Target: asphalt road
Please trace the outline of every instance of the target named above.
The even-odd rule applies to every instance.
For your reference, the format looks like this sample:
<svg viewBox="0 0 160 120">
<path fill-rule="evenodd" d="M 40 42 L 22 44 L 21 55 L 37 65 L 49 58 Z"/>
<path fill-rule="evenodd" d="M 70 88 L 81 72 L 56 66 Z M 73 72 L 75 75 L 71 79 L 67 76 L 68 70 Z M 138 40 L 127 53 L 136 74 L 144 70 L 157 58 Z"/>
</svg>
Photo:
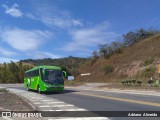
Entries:
<svg viewBox="0 0 160 120">
<path fill-rule="evenodd" d="M 69 104 L 72 104 L 78 107 L 83 108 L 89 111 L 160 111 L 160 96 L 145 95 L 139 94 L 120 93 L 103 91 L 84 90 L 82 88 L 82 90 L 74 88 L 65 88 L 65 90 L 64 92 L 59 94 L 55 93 L 47 93 L 43 94 L 44 96 L 62 101 L 63 101 Z M 0 85 L 1 86 L 11 88 L 15 88 L 20 90 L 24 90 L 24 89 L 23 85 Z M 123 118 L 113 118 L 116 119 L 125 119 Z M 150 119 L 152 118 L 147 118 Z M 156 119 L 158 118 L 153 118 Z"/>
</svg>

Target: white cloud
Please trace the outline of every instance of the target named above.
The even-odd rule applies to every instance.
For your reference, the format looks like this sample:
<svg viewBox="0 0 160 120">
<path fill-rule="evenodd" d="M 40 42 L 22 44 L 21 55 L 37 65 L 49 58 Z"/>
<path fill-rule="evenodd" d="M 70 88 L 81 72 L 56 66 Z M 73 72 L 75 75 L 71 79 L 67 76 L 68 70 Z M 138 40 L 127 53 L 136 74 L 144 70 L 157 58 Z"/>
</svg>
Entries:
<svg viewBox="0 0 160 120">
<path fill-rule="evenodd" d="M 83 26 L 83 24 L 81 20 L 72 20 L 73 25 L 76 26 Z"/>
<path fill-rule="evenodd" d="M 54 58 L 52 59 L 56 58 L 60 58 L 61 56 L 53 54 L 53 53 L 41 51 L 38 51 L 34 52 L 34 54 L 29 54 L 31 53 L 27 54 L 32 57 L 33 59 L 37 59 L 50 58 Z"/>
<path fill-rule="evenodd" d="M 12 62 L 10 61 L 17 62 L 20 60 L 10 58 L 2 57 L 0 57 L 0 63 L 5 63 L 3 62 L 8 63 Z"/>
<path fill-rule="evenodd" d="M 35 8 L 33 13 L 27 13 L 26 16 L 27 17 L 34 20 L 37 20 L 50 27 L 55 27 L 63 29 L 65 28 L 83 26 L 83 22 L 81 20 L 73 18 L 69 12 L 65 10 L 63 10 L 57 7 L 58 6 L 51 5 L 53 6 L 49 5 L 45 5 L 45 2 L 43 5 L 39 3 L 40 4 L 37 4 L 33 7 Z"/>
<path fill-rule="evenodd" d="M 18 9 L 19 7 L 19 5 L 15 3 L 16 4 L 14 4 L 10 7 L 6 5 L 2 5 L 3 8 L 5 8 L 5 13 L 10 15 L 14 17 L 22 17 L 23 15 L 23 13 Z"/>
<path fill-rule="evenodd" d="M 0 55 L 11 56 L 18 54 L 12 51 L 7 50 L 1 47 L 0 48 Z"/>
<path fill-rule="evenodd" d="M 54 17 L 48 17 L 50 16 L 46 17 L 48 16 L 43 16 L 42 18 L 41 16 L 41 21 L 45 24 L 49 26 L 55 26 L 59 28 L 66 28 L 79 26 L 83 26 L 83 24 L 80 20 L 76 20 L 69 18 Z"/>
<path fill-rule="evenodd" d="M 72 38 L 72 41 L 66 45 L 65 46 L 63 49 L 67 51 L 79 51 L 79 50 L 88 52 L 92 50 L 89 50 L 89 47 L 94 47 L 98 45 L 99 44 L 110 43 L 112 41 L 116 40 L 116 39 L 119 35 L 115 33 L 108 30 L 109 24 L 110 23 L 105 22 L 101 24 L 91 28 L 81 29 L 71 31 L 70 34 Z"/>
<path fill-rule="evenodd" d="M 0 32 L 0 36 L 2 40 L 6 42 L 12 47 L 16 49 L 24 51 L 27 50 L 33 50 L 37 49 L 40 45 L 50 38 L 52 35 L 51 33 L 47 31 L 35 30 L 26 30 L 15 28 L 12 28 L 8 29 L 2 29 Z"/>
</svg>

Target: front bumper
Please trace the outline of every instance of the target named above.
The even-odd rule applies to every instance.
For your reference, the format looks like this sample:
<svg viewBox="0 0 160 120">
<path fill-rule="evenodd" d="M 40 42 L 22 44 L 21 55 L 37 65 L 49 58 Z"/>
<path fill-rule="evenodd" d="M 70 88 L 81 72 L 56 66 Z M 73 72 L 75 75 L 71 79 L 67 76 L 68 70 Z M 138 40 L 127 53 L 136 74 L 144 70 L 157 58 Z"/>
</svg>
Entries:
<svg viewBox="0 0 160 120">
<path fill-rule="evenodd" d="M 60 92 L 64 90 L 64 85 L 44 85 L 44 88 L 40 90 L 42 91 L 46 91 L 50 92 L 55 91 Z"/>
</svg>

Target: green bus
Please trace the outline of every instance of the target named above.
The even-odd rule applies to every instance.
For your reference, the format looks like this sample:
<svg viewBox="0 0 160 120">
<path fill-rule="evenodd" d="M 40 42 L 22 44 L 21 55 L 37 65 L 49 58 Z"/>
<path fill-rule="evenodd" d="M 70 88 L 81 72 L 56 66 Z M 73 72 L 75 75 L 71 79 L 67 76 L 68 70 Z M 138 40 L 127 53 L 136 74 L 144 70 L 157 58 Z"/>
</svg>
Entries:
<svg viewBox="0 0 160 120">
<path fill-rule="evenodd" d="M 38 66 L 25 72 L 24 81 L 24 86 L 29 92 L 30 88 L 32 90 L 37 90 L 39 93 L 44 92 L 53 92 L 51 91 L 62 92 L 64 89 L 64 77 L 66 76 L 66 72 L 61 69 L 60 67 L 54 66 Z"/>
</svg>

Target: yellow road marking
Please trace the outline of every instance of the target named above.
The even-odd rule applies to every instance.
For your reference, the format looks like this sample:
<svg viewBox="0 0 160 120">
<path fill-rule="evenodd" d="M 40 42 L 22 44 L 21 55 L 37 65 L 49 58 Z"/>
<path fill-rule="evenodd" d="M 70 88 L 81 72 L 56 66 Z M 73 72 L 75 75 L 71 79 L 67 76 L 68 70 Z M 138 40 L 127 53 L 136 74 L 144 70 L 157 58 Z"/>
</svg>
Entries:
<svg viewBox="0 0 160 120">
<path fill-rule="evenodd" d="M 158 103 L 149 102 L 136 100 L 128 99 L 114 97 L 106 96 L 97 95 L 93 94 L 83 93 L 85 92 L 81 93 L 75 92 L 77 93 L 72 93 L 75 94 L 79 94 L 89 96 L 101 98 L 113 100 L 126 102 L 138 104 L 148 105 L 151 106 L 160 107 L 160 104 Z"/>
</svg>

